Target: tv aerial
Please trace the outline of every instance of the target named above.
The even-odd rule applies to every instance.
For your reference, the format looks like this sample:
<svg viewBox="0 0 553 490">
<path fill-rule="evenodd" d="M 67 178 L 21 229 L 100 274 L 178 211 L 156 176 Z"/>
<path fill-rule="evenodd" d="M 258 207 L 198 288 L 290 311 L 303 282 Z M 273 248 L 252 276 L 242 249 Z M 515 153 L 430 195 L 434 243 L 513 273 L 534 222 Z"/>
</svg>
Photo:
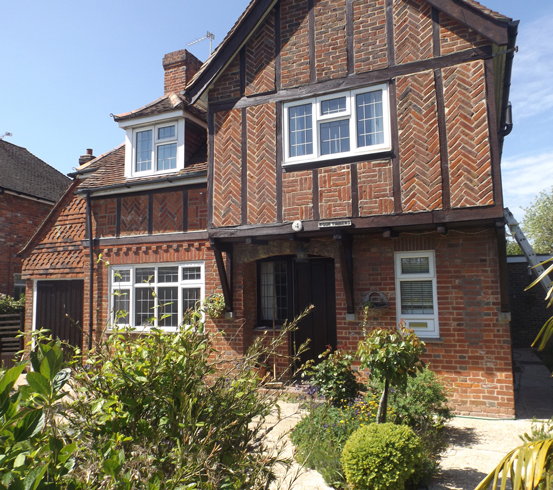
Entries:
<svg viewBox="0 0 553 490">
<path fill-rule="evenodd" d="M 211 57 L 212 49 L 212 43 L 215 38 L 214 34 L 210 33 L 208 30 L 206 36 L 203 37 L 195 40 L 189 43 L 188 42 L 188 46 L 198 43 L 206 39 L 209 39 L 209 52 Z"/>
</svg>

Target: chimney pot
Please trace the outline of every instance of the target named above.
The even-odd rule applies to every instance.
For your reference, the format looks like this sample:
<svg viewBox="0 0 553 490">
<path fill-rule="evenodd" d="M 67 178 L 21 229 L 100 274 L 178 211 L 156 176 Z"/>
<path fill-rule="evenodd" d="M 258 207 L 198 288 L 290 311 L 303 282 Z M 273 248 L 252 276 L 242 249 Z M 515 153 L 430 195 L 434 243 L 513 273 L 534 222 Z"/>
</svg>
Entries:
<svg viewBox="0 0 553 490">
<path fill-rule="evenodd" d="M 93 154 L 93 150 L 91 149 L 86 149 L 86 154 L 79 157 L 79 166 L 81 166 L 90 161 L 96 158 Z"/>
<path fill-rule="evenodd" d="M 93 155 L 93 149 L 90 149 L 90 148 L 86 150 L 86 154 L 89 155 Z"/>
</svg>

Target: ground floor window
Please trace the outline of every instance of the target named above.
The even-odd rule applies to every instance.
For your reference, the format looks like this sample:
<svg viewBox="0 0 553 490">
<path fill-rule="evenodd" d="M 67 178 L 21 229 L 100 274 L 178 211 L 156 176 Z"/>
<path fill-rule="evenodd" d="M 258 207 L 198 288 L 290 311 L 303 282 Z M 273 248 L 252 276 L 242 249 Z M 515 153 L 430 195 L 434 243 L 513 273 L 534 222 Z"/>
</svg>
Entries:
<svg viewBox="0 0 553 490">
<path fill-rule="evenodd" d="M 279 327 L 288 319 L 293 318 L 292 303 L 292 260 L 289 258 L 280 258 L 282 259 L 258 261 L 258 326 L 272 327 L 274 320 L 275 326 Z"/>
<path fill-rule="evenodd" d="M 175 329 L 179 326 L 186 311 L 194 306 L 205 297 L 205 278 L 203 262 L 187 262 L 185 263 L 169 263 L 149 265 L 121 266 L 114 266 L 110 268 L 110 286 L 112 319 L 113 323 L 120 326 L 129 325 L 136 327 L 154 327 L 168 329 Z"/>
<path fill-rule="evenodd" d="M 436 279 L 435 255 L 433 251 L 425 251 L 423 252 L 404 252 L 395 254 L 395 266 L 397 309 L 397 321 L 404 320 L 409 328 L 413 328 L 419 337 L 439 337 Z"/>
</svg>

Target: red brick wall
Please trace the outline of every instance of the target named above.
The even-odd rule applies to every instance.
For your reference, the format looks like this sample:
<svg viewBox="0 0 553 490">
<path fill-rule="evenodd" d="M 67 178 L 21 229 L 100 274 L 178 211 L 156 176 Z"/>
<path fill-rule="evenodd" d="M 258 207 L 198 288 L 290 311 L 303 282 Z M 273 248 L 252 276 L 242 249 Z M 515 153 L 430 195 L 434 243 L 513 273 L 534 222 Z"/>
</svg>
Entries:
<svg viewBox="0 0 553 490">
<path fill-rule="evenodd" d="M 93 230 L 93 235 L 95 238 L 108 237 L 112 237 L 116 236 L 116 226 L 117 204 L 116 198 L 106 198 L 99 200 L 92 200 L 91 203 Z"/>
<path fill-rule="evenodd" d="M 246 75 L 245 94 L 249 96 L 275 90 L 275 14 L 273 9 L 268 15 L 264 23 L 259 27 L 255 33 L 246 44 Z"/>
<path fill-rule="evenodd" d="M 319 198 L 319 210 L 321 219 L 329 219 L 352 215 L 351 176 L 350 165 L 343 165 L 339 166 L 322 168 L 318 170 Z"/>
<path fill-rule="evenodd" d="M 247 164 L 248 176 L 247 183 L 248 207 L 247 214 L 249 223 L 272 223 L 276 221 L 276 167 L 274 163 L 276 159 L 276 140 L 275 127 L 276 119 L 275 106 L 267 104 L 253 107 L 247 109 L 248 132 L 247 137 Z"/>
<path fill-rule="evenodd" d="M 386 13 L 385 0 L 376 0 L 372 2 L 368 2 L 364 0 L 353 0 L 353 16 L 355 20 L 354 39 L 354 68 L 356 73 L 360 73 L 378 69 L 384 68 L 388 65 L 386 35 Z"/>
<path fill-rule="evenodd" d="M 209 91 L 209 96 L 210 102 L 235 98 L 240 96 L 240 56 L 235 56 L 235 57 L 218 80 L 216 86 Z"/>
<path fill-rule="evenodd" d="M 427 59 L 431 58 L 433 53 L 432 40 L 432 29 L 431 6 L 423 0 L 395 0 L 394 5 L 395 47 L 395 55 L 396 63 L 399 64 Z"/>
<path fill-rule="evenodd" d="M 439 16 L 440 28 L 440 36 L 441 54 L 444 55 L 472 48 L 474 46 L 481 46 L 490 44 L 490 42 L 472 30 L 460 24 L 446 14 L 440 12 Z"/>
<path fill-rule="evenodd" d="M 316 0 L 314 8 L 315 24 L 315 60 L 317 81 L 322 81 L 347 76 L 346 22 L 346 2 L 337 2 L 334 0 Z"/>
<path fill-rule="evenodd" d="M 146 234 L 148 233 L 148 219 L 149 199 L 147 195 L 134 195 L 130 196 L 123 196 L 121 199 L 121 236 L 128 236 Z"/>
<path fill-rule="evenodd" d="M 462 207 L 479 206 L 493 204 L 493 189 L 490 147 L 488 135 L 488 126 L 484 72 L 484 64 L 481 60 L 443 69 L 444 91 L 449 160 L 449 170 L 452 207 Z"/>
<path fill-rule="evenodd" d="M 432 70 L 415 75 L 397 78 L 397 87 L 398 122 L 400 154 L 403 212 L 416 212 L 437 209 L 442 207 L 442 188 L 440 151 L 436 99 L 434 84 L 434 75 Z"/>
<path fill-rule="evenodd" d="M 390 159 L 381 161 L 376 161 L 362 162 L 357 165 L 358 172 L 359 206 L 359 216 L 365 216 L 389 214 L 394 212 L 393 190 L 392 163 Z"/>
<path fill-rule="evenodd" d="M 182 231 L 183 223 L 183 194 L 181 190 L 174 192 L 155 193 L 153 196 L 153 233 L 172 233 Z"/>
<path fill-rule="evenodd" d="M 213 220 L 215 226 L 230 226 L 240 224 L 241 214 L 241 110 L 235 110 L 219 112 L 215 116 L 215 122 L 214 167 L 214 213 Z"/>
<path fill-rule="evenodd" d="M 207 189 L 190 189 L 188 192 L 188 231 L 195 231 L 207 229 Z"/>
<path fill-rule="evenodd" d="M 36 231 L 38 227 L 52 209 L 52 205 L 41 203 L 9 194 L 5 192 L 0 195 L 0 294 L 14 295 L 14 273 L 21 273 L 22 259 L 16 255 L 26 244 Z"/>
<path fill-rule="evenodd" d="M 281 84 L 282 88 L 287 88 L 302 85 L 309 83 L 309 46 L 308 23 L 308 4 L 307 0 L 281 0 Z"/>
<path fill-rule="evenodd" d="M 298 171 L 300 172 L 286 173 L 283 174 L 283 213 L 284 221 L 305 220 L 313 219 L 313 205 L 312 200 L 313 184 L 312 171 Z"/>
</svg>

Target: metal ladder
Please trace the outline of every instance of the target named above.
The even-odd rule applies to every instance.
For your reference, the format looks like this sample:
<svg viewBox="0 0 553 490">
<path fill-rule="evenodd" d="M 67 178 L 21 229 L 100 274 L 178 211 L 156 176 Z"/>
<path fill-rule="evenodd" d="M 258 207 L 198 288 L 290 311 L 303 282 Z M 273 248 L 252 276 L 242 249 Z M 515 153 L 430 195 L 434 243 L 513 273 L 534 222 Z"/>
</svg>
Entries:
<svg viewBox="0 0 553 490">
<path fill-rule="evenodd" d="M 520 228 L 519 226 L 516 226 L 516 232 L 513 234 L 515 239 L 521 248 L 528 262 L 532 266 L 532 270 L 536 278 L 540 276 L 545 270 L 543 266 L 539 265 L 541 262 L 535 253 L 531 245 Z M 504 208 L 504 215 L 507 225 L 519 225 L 513 215 L 508 208 Z M 539 282 L 547 293 L 548 292 L 551 284 L 551 280 L 547 275 Z"/>
</svg>

